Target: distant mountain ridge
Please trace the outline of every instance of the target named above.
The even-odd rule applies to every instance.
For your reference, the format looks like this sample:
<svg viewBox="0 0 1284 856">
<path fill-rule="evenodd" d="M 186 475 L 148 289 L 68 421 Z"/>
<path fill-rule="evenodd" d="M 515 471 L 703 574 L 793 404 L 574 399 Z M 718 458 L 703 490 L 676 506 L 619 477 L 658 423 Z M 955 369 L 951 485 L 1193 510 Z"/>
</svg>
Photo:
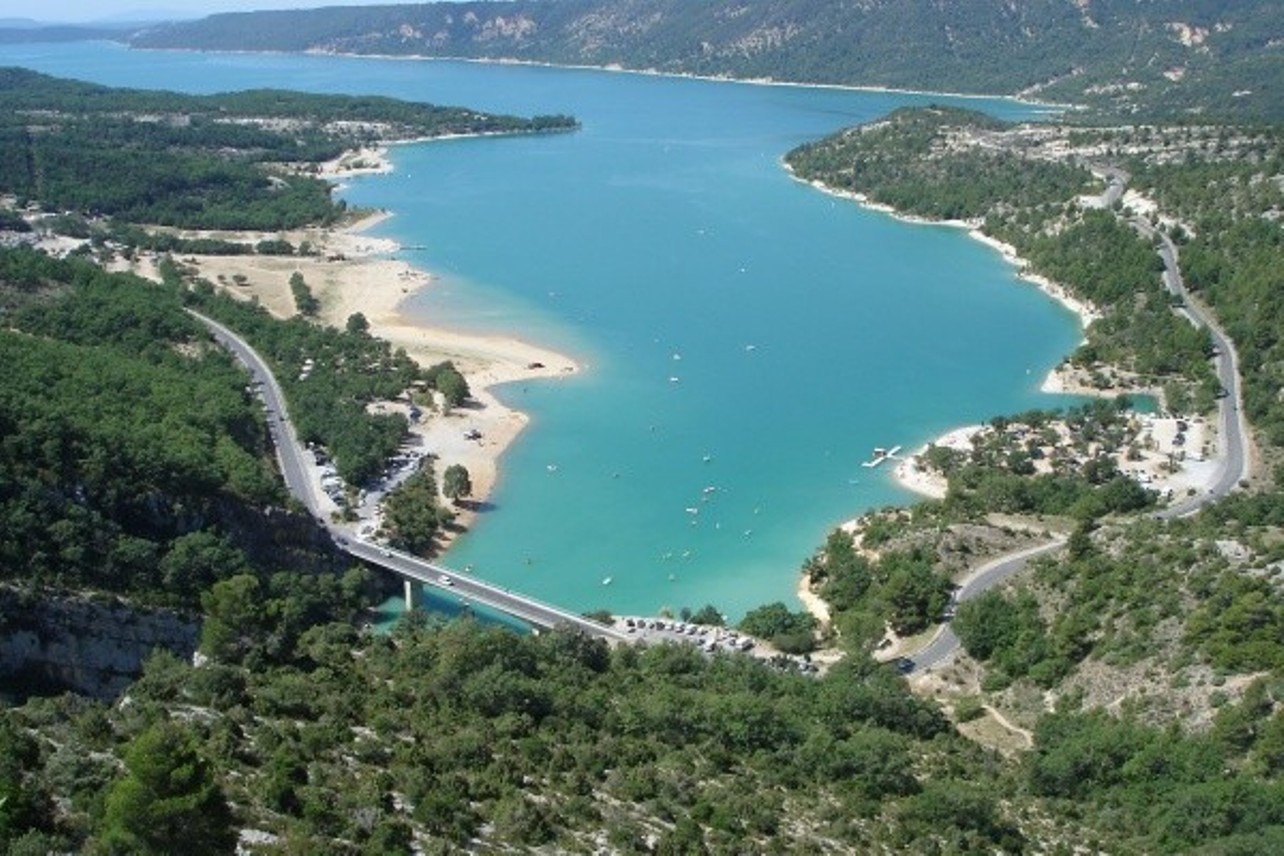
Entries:
<svg viewBox="0 0 1284 856">
<path fill-rule="evenodd" d="M 148 28 L 131 38 L 135 47 L 216 50 L 264 50 L 482 58 L 601 66 L 739 78 L 999 94 L 1024 94 L 1055 101 L 1090 104 L 1115 113 L 1197 113 L 1221 117 L 1284 119 L 1284 20 L 1277 1 L 1137 0 L 742 0 L 515 0 L 222 14 L 196 21 Z"/>
<path fill-rule="evenodd" d="M 0 21 L 0 43 L 25 43 L 103 40 L 121 40 L 125 34 L 126 26 L 101 25 L 49 24 L 9 19 L 5 21 Z"/>
</svg>

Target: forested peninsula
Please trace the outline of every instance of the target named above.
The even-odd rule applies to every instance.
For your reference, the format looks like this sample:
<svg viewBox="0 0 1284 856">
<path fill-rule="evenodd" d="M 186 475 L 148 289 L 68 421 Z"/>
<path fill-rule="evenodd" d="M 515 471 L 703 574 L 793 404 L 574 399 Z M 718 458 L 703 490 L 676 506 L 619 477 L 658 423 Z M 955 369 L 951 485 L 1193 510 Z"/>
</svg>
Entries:
<svg viewBox="0 0 1284 856">
<path fill-rule="evenodd" d="M 574 128 L 574 120 L 564 116 L 523 119 L 367 96 L 317 95 L 270 90 L 206 96 L 119 89 L 53 78 L 23 69 L 0 69 L 0 192 L 13 195 L 19 206 L 34 202 L 49 212 L 67 211 L 108 218 L 123 225 L 146 224 L 194 229 L 286 229 L 306 224 L 335 223 L 344 213 L 344 205 L 331 199 L 331 184 L 308 173 L 347 150 L 378 143 L 464 134 L 523 133 Z"/>
<path fill-rule="evenodd" d="M 835 532 L 804 573 L 832 612 L 832 630 L 848 645 L 862 636 L 870 648 L 883 645 L 888 606 L 901 634 L 919 633 L 925 622 L 905 619 L 903 586 L 891 583 L 905 564 L 917 562 L 962 583 L 989 557 L 1011 552 L 1013 541 L 1054 548 L 1008 584 L 945 609 L 968 656 L 915 684 L 951 707 L 957 718 L 1003 726 L 1014 746 L 1031 748 L 1030 768 L 1065 763 L 1056 792 L 1142 814 L 1181 801 L 1205 819 L 1218 803 L 1213 776 L 1191 791 L 1165 789 L 1153 805 L 1128 807 L 1134 787 L 1150 788 L 1168 776 L 1151 765 L 1132 783 L 1127 772 L 1149 752 L 1123 735 L 1129 729 L 1174 726 L 1170 760 L 1209 740 L 1224 747 L 1234 718 L 1248 746 L 1283 723 L 1284 618 L 1279 527 L 1284 520 L 1281 462 L 1279 344 L 1284 318 L 1276 308 L 1282 252 L 1278 216 L 1284 205 L 1284 137 L 1277 127 L 1010 125 L 967 111 L 936 107 L 907 110 L 796 149 L 785 158 L 796 176 L 834 193 L 927 222 L 952 222 L 1007 247 L 1034 278 L 1055 284 L 1096 309 L 1084 342 L 1064 366 L 1082 392 L 1118 399 L 1064 412 L 1005 414 L 968 432 L 970 442 L 927 447 L 916 461 L 944 484 L 940 499 L 872 513 Z M 1236 492 L 1190 517 L 1143 513 L 1156 498 L 1140 465 L 1153 447 L 1152 418 L 1125 410 L 1128 393 L 1154 393 L 1186 428 L 1212 416 L 1224 394 L 1210 368 L 1217 351 L 1183 302 L 1164 287 L 1157 250 L 1165 239 L 1177 247 L 1187 298 L 1211 308 L 1236 345 L 1244 405 L 1256 438 L 1257 466 Z M 1222 755 L 1223 761 L 1269 791 L 1279 786 L 1278 771 Z M 1190 841 L 1142 848 L 1235 852 L 1246 843 Z M 1177 450 L 1160 469 L 1196 468 L 1202 453 Z"/>
<path fill-rule="evenodd" d="M 210 228 L 280 230 L 344 220 L 317 168 L 345 150 L 383 141 L 441 134 L 573 128 L 573 119 L 503 120 L 461 111 L 439 126 L 424 105 L 274 92 L 202 97 L 120 91 L 6 71 L 0 266 L 1 347 L 10 370 L 0 375 L 0 631 L 10 652 L 41 632 L 47 615 L 157 617 L 184 625 L 188 644 L 158 645 L 128 689 L 99 699 L 61 692 L 66 676 L 34 668 L 9 673 L 0 724 L 0 846 L 8 852 L 318 852 L 373 853 L 502 849 L 618 853 L 871 852 L 1273 852 L 1284 849 L 1284 483 L 1278 271 L 1284 270 L 1284 139 L 1276 125 L 1165 124 L 1011 126 L 940 107 L 903 112 L 790 152 L 786 164 L 801 180 L 921 219 L 956 221 L 1010 247 L 1037 273 L 1098 310 L 1068 368 L 1085 389 L 1115 397 L 1066 411 L 999 415 L 961 447 L 929 446 L 919 460 L 947 485 L 943 498 L 871 513 L 833 532 L 800 572 L 829 609 L 824 622 L 775 603 L 749 613 L 743 627 L 785 651 L 826 651 L 823 675 L 687 645 L 614 646 L 564 630 L 533 636 L 415 613 L 389 636 L 368 632 L 381 582 L 342 554 L 285 493 L 275 470 L 263 410 L 246 376 L 185 310 L 196 308 L 244 332 L 288 379 L 286 392 L 303 428 L 354 485 L 378 470 L 407 427 L 403 416 L 374 407 L 395 395 L 413 405 L 466 399 L 452 366 L 418 366 L 353 315 L 343 327 L 320 324 L 308 283 L 295 288 L 293 318 L 278 318 L 182 261 L 187 253 L 303 257 L 314 250 L 283 238 L 247 243 Z M 1234 341 L 1257 457 L 1245 482 L 1192 516 L 1165 518 L 1166 498 L 1129 473 L 1152 450 L 1122 395 L 1145 393 L 1192 437 L 1222 402 L 1211 341 L 1161 285 L 1160 238 L 1175 242 L 1191 299 L 1209 307 Z M 1053 546 L 1007 584 L 959 602 L 954 596 L 987 561 L 1046 542 Z M 404 545 L 429 549 L 451 512 L 423 501 L 435 488 L 413 490 Z M 948 622 L 964 646 L 952 664 L 922 676 L 903 660 Z M 1198 41 L 1267 30 L 1262 4 L 1245 4 L 1223 31 L 1176 0 Z M 1107 21 L 1122 3 L 1036 4 L 1025 13 Z M 580 12 L 596 3 L 504 4 L 510 16 Z M 154 257 L 156 281 L 118 271 Z M 1174 472 L 1194 465 L 1195 451 L 1167 462 Z M 1171 109 L 1158 88 L 1144 110 Z M 713 608 L 689 620 L 721 621 Z"/>
<path fill-rule="evenodd" d="M 286 381 L 299 436 L 331 457 L 340 477 L 362 485 L 384 469 L 407 435 L 406 416 L 368 411 L 368 405 L 416 390 L 458 405 L 470 392 L 452 365 L 418 366 L 404 351 L 368 334 L 366 318 L 354 315 L 343 330 L 317 323 L 318 301 L 298 271 L 320 250 L 277 237 L 244 242 L 234 230 L 259 229 L 278 236 L 294 226 L 330 226 L 352 218 L 318 168 L 349 150 L 395 141 L 467 134 L 530 133 L 575 128 L 570 117 L 524 119 L 387 99 L 264 91 L 206 96 L 109 88 L 15 69 L 0 69 L 0 176 L 3 276 L 0 308 L 7 320 L 6 476 L 3 577 L 13 582 L 99 590 L 193 611 L 209 584 L 249 567 L 333 567 L 334 556 L 312 554 L 321 532 L 311 533 L 274 474 L 263 418 L 242 374 L 184 309 L 193 306 L 232 325 L 267 354 Z M 294 317 L 282 323 L 256 304 L 195 275 L 172 253 L 296 258 Z M 402 537 L 429 541 L 450 515 L 444 510 Z M 146 261 L 159 283 L 106 272 Z M 282 526 L 295 532 L 289 539 L 264 534 Z"/>
</svg>

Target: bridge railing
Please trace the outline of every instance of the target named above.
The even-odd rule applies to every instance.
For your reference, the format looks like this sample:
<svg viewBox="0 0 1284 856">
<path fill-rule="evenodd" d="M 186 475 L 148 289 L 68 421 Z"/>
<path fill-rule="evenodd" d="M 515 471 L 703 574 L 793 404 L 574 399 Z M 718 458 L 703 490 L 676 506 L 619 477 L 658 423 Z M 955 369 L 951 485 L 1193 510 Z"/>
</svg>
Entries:
<svg viewBox="0 0 1284 856">
<path fill-rule="evenodd" d="M 359 553 L 349 547 L 347 552 L 357 557 L 380 565 L 396 573 L 458 597 L 472 600 L 535 626 L 548 629 L 563 624 L 569 624 L 598 636 L 617 641 L 628 640 L 627 636 L 616 629 L 532 597 L 509 590 L 469 575 L 386 546 L 355 538 L 354 543 L 365 549 Z M 396 557 L 398 564 L 379 561 Z M 442 583 L 443 575 L 451 580 L 450 584 Z"/>
</svg>

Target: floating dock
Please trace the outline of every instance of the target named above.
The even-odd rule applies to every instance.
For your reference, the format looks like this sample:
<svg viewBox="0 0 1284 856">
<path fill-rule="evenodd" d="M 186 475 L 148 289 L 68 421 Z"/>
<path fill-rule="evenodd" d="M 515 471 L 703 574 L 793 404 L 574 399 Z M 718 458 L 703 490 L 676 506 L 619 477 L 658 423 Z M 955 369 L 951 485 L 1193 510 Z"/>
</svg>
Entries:
<svg viewBox="0 0 1284 856">
<path fill-rule="evenodd" d="M 869 460 L 862 463 L 862 467 L 873 468 L 878 466 L 887 460 L 895 457 L 901 451 L 902 446 L 898 445 L 886 450 L 882 447 L 876 447 L 873 451 L 873 457 Z"/>
</svg>

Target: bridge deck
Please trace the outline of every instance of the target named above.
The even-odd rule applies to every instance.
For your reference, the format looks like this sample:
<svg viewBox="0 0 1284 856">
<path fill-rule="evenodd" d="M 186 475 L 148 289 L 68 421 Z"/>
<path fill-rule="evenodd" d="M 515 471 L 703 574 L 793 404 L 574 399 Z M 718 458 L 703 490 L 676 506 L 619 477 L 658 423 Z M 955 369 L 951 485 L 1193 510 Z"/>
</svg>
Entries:
<svg viewBox="0 0 1284 856">
<path fill-rule="evenodd" d="M 349 554 L 445 593 L 483 605 L 538 627 L 547 629 L 568 625 L 588 634 L 614 642 L 628 641 L 627 634 L 572 612 L 405 553 L 365 541 L 354 540 L 341 547 Z"/>
<path fill-rule="evenodd" d="M 541 628 L 570 625 L 588 634 L 614 642 L 629 641 L 625 633 L 563 609 L 473 578 L 416 557 L 358 539 L 349 539 L 349 534 L 340 527 L 323 523 L 341 549 L 355 557 L 390 570 L 400 575 L 486 606 Z M 232 352 L 261 384 L 264 403 L 269 415 L 269 426 L 287 488 L 315 517 L 321 513 L 312 486 L 311 456 L 298 444 L 282 392 L 266 362 L 243 338 L 225 326 L 190 309 L 190 314 L 206 326 L 218 342 Z"/>
</svg>

